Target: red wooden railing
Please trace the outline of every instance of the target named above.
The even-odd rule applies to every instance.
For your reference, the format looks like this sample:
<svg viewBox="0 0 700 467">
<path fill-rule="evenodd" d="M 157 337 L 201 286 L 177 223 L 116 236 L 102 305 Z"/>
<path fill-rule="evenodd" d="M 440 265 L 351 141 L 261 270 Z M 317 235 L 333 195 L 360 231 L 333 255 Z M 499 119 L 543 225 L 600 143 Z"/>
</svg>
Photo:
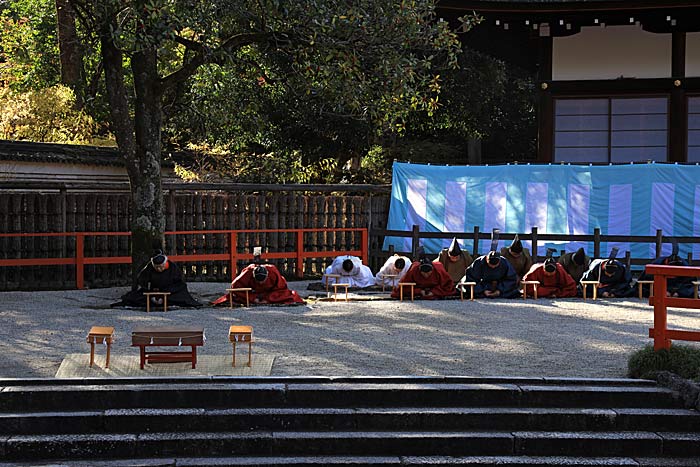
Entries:
<svg viewBox="0 0 700 467">
<path fill-rule="evenodd" d="M 359 256 L 366 265 L 368 261 L 368 230 L 364 228 L 314 228 L 310 229 L 273 229 L 251 230 L 212 230 L 178 231 L 165 232 L 165 235 L 192 235 L 225 234 L 228 238 L 228 252 L 216 254 L 201 254 L 167 255 L 175 261 L 228 261 L 233 278 L 236 273 L 236 264 L 238 260 L 253 260 L 253 253 L 237 253 L 237 238 L 239 234 L 276 233 L 295 233 L 296 239 L 296 248 L 294 252 L 267 252 L 262 254 L 262 259 L 281 259 L 292 258 L 296 260 L 296 274 L 299 279 L 303 277 L 304 259 L 309 258 L 317 258 L 332 257 L 345 254 Z M 5 237 L 76 237 L 76 250 L 74 257 L 0 259 L 0 266 L 37 266 L 76 265 L 76 288 L 84 289 L 84 266 L 100 264 L 131 264 L 131 256 L 112 256 L 88 257 L 84 256 L 84 247 L 85 237 L 94 236 L 130 236 L 131 232 L 69 232 L 65 233 L 0 233 L 0 238 Z M 304 251 L 304 234 L 313 232 L 360 232 L 361 236 L 359 248 L 354 250 L 314 251 Z"/>
<path fill-rule="evenodd" d="M 671 330 L 667 329 L 667 307 L 672 307 L 700 309 L 700 300 L 696 299 L 667 297 L 667 278 L 672 277 L 700 277 L 700 267 L 656 265 L 650 264 L 645 267 L 646 273 L 654 275 L 654 294 L 650 299 L 649 303 L 654 306 L 654 327 L 649 329 L 649 337 L 654 339 L 654 350 L 670 349 L 671 340 L 700 341 L 700 332 L 692 331 Z"/>
</svg>

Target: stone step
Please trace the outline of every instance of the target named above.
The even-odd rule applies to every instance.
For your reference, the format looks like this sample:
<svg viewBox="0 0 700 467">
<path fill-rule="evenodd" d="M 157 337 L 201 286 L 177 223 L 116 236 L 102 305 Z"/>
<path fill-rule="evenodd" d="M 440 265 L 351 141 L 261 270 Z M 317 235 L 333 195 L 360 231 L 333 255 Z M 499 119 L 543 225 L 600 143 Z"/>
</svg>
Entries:
<svg viewBox="0 0 700 467">
<path fill-rule="evenodd" d="M 125 385 L 7 386 L 0 391 L 0 412 L 80 410 L 99 410 L 111 408 L 189 408 L 282 407 L 422 407 L 426 406 L 445 407 L 455 406 L 490 407 L 643 407 L 672 408 L 680 404 L 673 392 L 667 389 L 653 386 L 610 385 L 600 386 L 579 385 L 569 386 L 546 385 L 421 383 L 407 384 L 380 383 L 272 384 L 225 384 L 204 383 L 200 384 Z"/>
<path fill-rule="evenodd" d="M 595 457 L 591 458 L 555 456 L 551 457 L 533 456 L 484 456 L 462 457 L 428 456 L 422 457 L 317 456 L 319 457 L 215 457 L 97 460 L 66 460 L 49 464 L 33 462 L 29 463 L 0 463 L 0 467 L 96 467 L 170 467 L 232 467 L 236 466 L 257 467 L 308 467 L 331 466 L 376 467 L 415 465 L 419 466 L 468 465 L 474 466 L 549 467 L 631 466 L 680 467 L 700 467 L 700 460 L 688 458 L 642 458 L 620 457 Z"/>
<path fill-rule="evenodd" d="M 44 435 L 3 437 L 3 457 L 5 461 L 17 460 L 88 459 L 128 459 L 166 457 L 199 457 L 203 452 L 212 457 L 237 456 L 270 456 L 285 457 L 316 456 L 457 456 L 547 456 L 610 457 L 673 457 L 700 458 L 700 433 L 606 432 L 387 432 L 228 432 L 116 434 Z"/>
<path fill-rule="evenodd" d="M 82 378 L 0 378 L 0 388 L 15 386 L 86 386 L 107 384 L 112 386 L 123 385 L 204 384 L 245 384 L 249 385 L 264 384 L 321 384 L 334 383 L 359 384 L 363 383 L 372 384 L 496 384 L 586 386 L 656 386 L 656 382 L 652 380 L 621 378 L 542 377 L 488 377 L 466 376 L 264 376 L 168 376 L 148 377 Z"/>
<path fill-rule="evenodd" d="M 562 431 L 681 431 L 700 432 L 700 415 L 697 411 L 684 409 L 626 408 L 594 409 L 569 408 L 453 407 L 446 408 L 424 407 L 408 408 L 272 408 L 196 409 L 113 409 L 101 411 L 9 413 L 0 414 L 0 434 L 56 434 L 75 433 L 76 427 L 83 433 L 198 432 L 261 430 L 276 431 L 290 430 L 367 431 L 389 430 L 394 431 L 441 430 Z"/>
</svg>

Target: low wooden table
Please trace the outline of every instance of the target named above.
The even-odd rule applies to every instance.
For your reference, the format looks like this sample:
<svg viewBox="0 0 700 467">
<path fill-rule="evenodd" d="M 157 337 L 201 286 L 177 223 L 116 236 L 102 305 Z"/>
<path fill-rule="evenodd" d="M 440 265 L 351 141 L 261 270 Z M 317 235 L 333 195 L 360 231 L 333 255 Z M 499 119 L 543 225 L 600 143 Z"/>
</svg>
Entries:
<svg viewBox="0 0 700 467">
<path fill-rule="evenodd" d="M 170 292 L 144 292 L 146 299 L 146 312 L 150 312 L 151 297 L 163 297 L 163 311 L 166 312 L 167 310 L 167 302 Z"/>
<path fill-rule="evenodd" d="M 399 285 L 400 291 L 400 301 L 403 301 L 404 289 L 404 287 L 410 287 L 411 301 L 414 301 L 414 287 L 417 283 L 409 282 L 401 282 L 397 285 Z"/>
<path fill-rule="evenodd" d="M 638 287 L 638 295 L 640 300 L 643 300 L 643 285 L 647 283 L 650 287 L 649 292 L 650 290 L 650 297 L 653 296 L 653 292 L 654 282 L 653 280 L 643 280 L 639 281 L 640 280 L 637 281 Z"/>
<path fill-rule="evenodd" d="M 103 344 L 107 346 L 105 368 L 109 368 L 110 359 L 111 345 L 114 341 L 114 327 L 108 327 L 92 326 L 88 334 L 86 340 L 91 346 L 89 367 L 92 367 L 94 363 L 95 344 Z"/>
<path fill-rule="evenodd" d="M 323 280 L 325 283 L 326 288 L 326 292 L 329 293 L 329 279 L 334 279 L 334 283 L 338 283 L 341 276 L 340 274 L 324 274 L 323 276 Z"/>
<path fill-rule="evenodd" d="M 205 340 L 203 327 L 136 327 L 132 333 L 132 346 L 140 348 L 140 368 L 143 369 L 145 363 L 188 362 L 192 362 L 192 369 L 196 368 L 197 358 L 196 346 L 203 346 Z M 190 346 L 192 351 L 148 351 L 146 347 L 174 347 Z"/>
<path fill-rule="evenodd" d="M 474 299 L 474 287 L 476 286 L 476 282 L 466 281 L 468 282 L 458 282 L 457 287 L 460 291 L 460 300 L 464 300 L 464 288 L 467 286 L 471 287 L 470 288 L 470 300 L 473 301 Z"/>
<path fill-rule="evenodd" d="M 392 282 L 392 288 L 396 287 L 396 280 L 399 276 L 396 274 L 384 274 L 380 276 L 382 279 L 382 292 L 386 291 L 385 290 L 385 284 L 383 279 L 387 278 L 391 278 Z"/>
<path fill-rule="evenodd" d="M 250 307 L 249 298 L 249 292 L 252 291 L 252 288 L 246 288 L 229 288 L 225 290 L 228 292 L 229 298 L 230 308 L 233 308 L 233 296 L 234 292 L 245 292 L 246 302 L 246 307 Z"/>
<path fill-rule="evenodd" d="M 337 301 L 338 288 L 340 287 L 344 287 L 345 295 L 345 302 L 349 301 L 348 290 L 350 284 L 346 283 L 335 283 L 332 285 L 334 289 L 333 296 L 334 301 Z"/>
<path fill-rule="evenodd" d="M 583 299 L 585 301 L 587 297 L 587 289 L 588 285 L 592 285 L 593 286 L 593 290 L 592 299 L 595 300 L 597 299 L 597 292 L 599 281 L 583 281 L 584 280 L 580 281 L 581 285 L 582 285 Z"/>
<path fill-rule="evenodd" d="M 253 326 L 239 325 L 240 326 L 232 325 L 229 330 L 229 340 L 232 344 L 233 348 L 233 355 L 232 366 L 236 367 L 236 343 L 248 343 L 249 348 L 248 357 L 248 362 L 247 366 L 251 368 L 252 356 L 253 330 Z"/>
<path fill-rule="evenodd" d="M 539 281 L 520 281 L 523 286 L 523 299 L 527 299 L 527 286 L 530 285 L 533 287 L 534 295 L 533 293 L 534 299 L 538 299 L 538 291 Z"/>
</svg>

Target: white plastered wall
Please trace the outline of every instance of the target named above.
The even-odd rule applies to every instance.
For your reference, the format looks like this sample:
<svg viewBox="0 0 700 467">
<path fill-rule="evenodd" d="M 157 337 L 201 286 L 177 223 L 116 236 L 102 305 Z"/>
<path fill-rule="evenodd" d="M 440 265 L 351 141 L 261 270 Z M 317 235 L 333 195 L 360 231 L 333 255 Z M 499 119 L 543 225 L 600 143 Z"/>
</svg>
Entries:
<svg viewBox="0 0 700 467">
<path fill-rule="evenodd" d="M 580 33 L 570 36 L 553 38 L 552 76 L 554 80 L 589 80 L 627 78 L 656 78 L 671 77 L 671 68 L 672 34 L 658 34 L 647 32 L 635 25 L 630 26 L 590 27 L 582 27 Z M 700 72 L 700 61 L 698 65 Z"/>
<path fill-rule="evenodd" d="M 686 33 L 686 67 L 685 74 L 689 77 L 696 77 L 700 76 L 700 31 L 695 33 Z"/>
</svg>

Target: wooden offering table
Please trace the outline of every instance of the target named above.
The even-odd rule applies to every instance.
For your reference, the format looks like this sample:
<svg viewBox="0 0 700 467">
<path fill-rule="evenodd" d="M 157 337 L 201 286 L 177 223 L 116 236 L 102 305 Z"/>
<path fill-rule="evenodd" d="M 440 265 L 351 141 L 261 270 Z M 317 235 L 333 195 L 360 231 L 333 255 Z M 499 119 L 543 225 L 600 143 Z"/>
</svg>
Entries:
<svg viewBox="0 0 700 467">
<path fill-rule="evenodd" d="M 94 363 L 95 344 L 102 344 L 106 346 L 106 361 L 105 368 L 109 368 L 111 348 L 111 346 L 114 340 L 114 327 L 110 327 L 92 326 L 86 338 L 91 347 L 90 356 L 90 367 L 92 367 Z"/>
<path fill-rule="evenodd" d="M 538 291 L 539 281 L 523 281 L 525 280 L 521 281 L 522 286 L 523 299 L 527 299 L 527 293 L 528 285 L 532 287 L 534 299 L 538 299 Z"/>
<path fill-rule="evenodd" d="M 144 292 L 146 299 L 146 312 L 150 312 L 151 304 L 151 298 L 157 299 L 159 298 L 163 300 L 162 305 L 163 303 L 163 311 L 167 313 L 168 300 L 168 296 L 172 293 L 168 292 L 163 292 L 157 291 L 159 292 Z"/>
<path fill-rule="evenodd" d="M 205 340 L 203 327 L 137 327 L 132 333 L 132 346 L 140 348 L 140 368 L 144 369 L 144 363 L 183 362 L 192 362 L 192 369 L 196 368 L 197 358 L 196 346 L 203 346 Z M 191 351 L 148 351 L 146 347 L 173 347 L 171 346 L 183 347 L 181 346 L 191 347 Z"/>
<path fill-rule="evenodd" d="M 247 366 L 251 368 L 252 356 L 253 330 L 252 326 L 242 325 L 231 325 L 229 331 L 229 340 L 232 344 L 233 348 L 233 355 L 232 366 L 236 367 L 236 343 L 248 343 L 248 362 Z"/>
</svg>

